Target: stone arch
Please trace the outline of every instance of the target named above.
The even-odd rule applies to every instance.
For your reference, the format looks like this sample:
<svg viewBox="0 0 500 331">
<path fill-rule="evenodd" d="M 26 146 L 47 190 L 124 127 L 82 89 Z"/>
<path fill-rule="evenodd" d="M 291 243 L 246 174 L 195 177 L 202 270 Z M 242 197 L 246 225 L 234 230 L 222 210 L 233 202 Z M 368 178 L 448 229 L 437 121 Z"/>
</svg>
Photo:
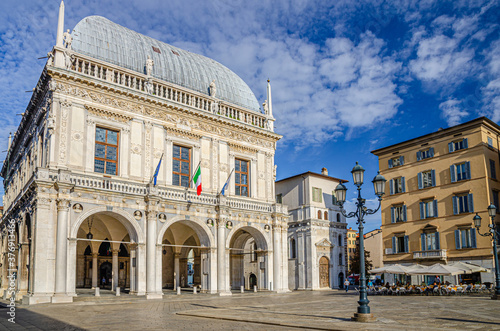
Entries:
<svg viewBox="0 0 500 331">
<path fill-rule="evenodd" d="M 186 225 L 190 226 L 197 235 L 200 241 L 200 245 L 203 245 L 207 247 L 215 247 L 215 241 L 214 236 L 212 232 L 205 222 L 197 218 L 187 220 L 185 216 L 179 215 L 181 216 L 176 216 L 168 220 L 163 224 L 158 232 L 157 239 L 156 243 L 160 245 L 163 243 L 163 238 L 168 228 L 173 224 L 177 222 L 181 222 Z"/>
<path fill-rule="evenodd" d="M 263 228 L 252 226 L 245 225 L 241 224 L 236 225 L 238 226 L 233 227 L 227 236 L 226 240 L 225 247 L 230 247 L 230 245 L 234 235 L 240 230 L 247 231 L 254 239 L 257 244 L 257 248 L 261 250 L 266 250 L 270 249 L 271 245 L 269 241 L 269 236 L 264 232 Z"/>
<path fill-rule="evenodd" d="M 81 214 L 77 219 L 72 226 L 69 234 L 70 238 L 77 238 L 77 234 L 79 229 L 81 225 L 88 217 L 98 213 L 100 213 L 111 216 L 117 219 L 126 229 L 130 235 L 130 239 L 138 243 L 145 243 L 145 240 L 143 232 L 137 221 L 134 219 L 133 215 L 121 209 L 112 208 L 114 209 L 109 212 L 106 206 L 100 206 L 89 210 Z"/>
</svg>

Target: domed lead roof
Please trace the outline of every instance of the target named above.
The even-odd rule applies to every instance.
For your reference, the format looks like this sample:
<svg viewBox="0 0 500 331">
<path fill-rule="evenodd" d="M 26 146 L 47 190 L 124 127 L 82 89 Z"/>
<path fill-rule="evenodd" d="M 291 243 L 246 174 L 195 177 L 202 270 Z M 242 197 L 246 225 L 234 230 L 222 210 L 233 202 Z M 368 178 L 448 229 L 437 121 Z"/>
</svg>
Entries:
<svg viewBox="0 0 500 331">
<path fill-rule="evenodd" d="M 208 89 L 211 81 L 215 79 L 217 89 L 215 97 L 260 113 L 259 104 L 254 94 L 248 86 L 239 76 L 223 65 L 209 58 L 183 50 L 141 34 L 119 25 L 103 17 L 97 16 L 90 16 L 83 19 L 76 25 L 72 34 L 73 38 L 72 49 L 79 53 L 145 74 L 146 57 L 149 55 L 154 61 L 152 76 L 208 95 Z"/>
</svg>

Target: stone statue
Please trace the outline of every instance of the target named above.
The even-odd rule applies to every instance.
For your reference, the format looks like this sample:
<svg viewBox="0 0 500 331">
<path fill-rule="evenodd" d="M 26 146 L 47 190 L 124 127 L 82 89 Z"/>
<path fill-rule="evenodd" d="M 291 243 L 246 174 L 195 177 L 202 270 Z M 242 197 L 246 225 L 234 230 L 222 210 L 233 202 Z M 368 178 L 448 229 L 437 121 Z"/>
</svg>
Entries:
<svg viewBox="0 0 500 331">
<path fill-rule="evenodd" d="M 215 79 L 213 80 L 212 81 L 209 86 L 209 90 L 210 96 L 215 98 L 216 96 L 216 88 Z"/>
<path fill-rule="evenodd" d="M 72 37 L 68 28 L 67 30 L 63 35 L 63 39 L 65 43 L 65 45 L 67 49 L 71 49 L 72 41 Z"/>
<path fill-rule="evenodd" d="M 267 100 L 265 100 L 263 104 L 263 108 L 266 115 L 270 114 L 269 113 L 268 104 L 267 105 Z"/>
<path fill-rule="evenodd" d="M 69 49 L 64 52 L 65 58 L 65 65 L 66 69 L 71 70 L 74 60 L 74 56 Z"/>
<path fill-rule="evenodd" d="M 52 66 L 53 64 L 53 57 L 54 57 L 52 52 L 48 52 L 47 55 L 48 61 L 47 59 L 47 64 L 48 66 Z"/>
<path fill-rule="evenodd" d="M 152 79 L 147 79 L 145 83 L 145 89 L 148 94 L 152 95 L 153 93 L 153 84 L 151 80 Z"/>
<path fill-rule="evenodd" d="M 146 62 L 146 72 L 147 76 L 149 76 L 151 75 L 154 64 L 154 62 L 148 54 Z"/>
</svg>

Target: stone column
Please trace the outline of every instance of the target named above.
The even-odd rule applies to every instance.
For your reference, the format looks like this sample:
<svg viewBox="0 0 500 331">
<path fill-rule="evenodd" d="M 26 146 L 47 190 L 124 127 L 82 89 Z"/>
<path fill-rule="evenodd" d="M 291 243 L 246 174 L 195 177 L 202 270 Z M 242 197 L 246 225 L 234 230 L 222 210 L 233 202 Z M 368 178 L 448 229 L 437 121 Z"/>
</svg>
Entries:
<svg viewBox="0 0 500 331">
<path fill-rule="evenodd" d="M 135 294 L 137 293 L 136 280 L 136 265 L 137 263 L 136 258 L 136 254 L 137 244 L 132 243 L 134 244 L 130 244 L 130 292 L 131 294 Z"/>
<path fill-rule="evenodd" d="M 55 295 L 52 299 L 52 302 L 72 302 L 72 297 L 67 297 L 66 290 L 67 260 L 67 245 L 68 235 L 67 231 L 68 227 L 69 200 L 65 199 L 59 199 L 57 203 L 57 226 L 56 249 L 56 259 L 55 282 Z"/>
<path fill-rule="evenodd" d="M 97 256 L 98 258 L 98 253 L 92 253 L 92 288 L 98 287 L 98 278 L 97 274 L 98 266 L 98 261 Z"/>
<path fill-rule="evenodd" d="M 118 275 L 119 265 L 118 258 L 118 254 L 119 250 L 115 249 L 113 249 L 112 252 L 112 289 L 113 291 L 117 289 L 115 288 L 118 287 L 118 279 L 119 279 Z"/>
<path fill-rule="evenodd" d="M 281 247 L 280 242 L 281 244 L 281 229 L 278 224 L 274 224 L 273 227 L 273 291 L 279 292 L 281 288 L 281 275 L 280 271 L 281 261 L 280 257 Z"/>
<path fill-rule="evenodd" d="M 176 252 L 174 252 L 174 291 L 177 287 L 181 286 L 180 281 L 180 253 Z"/>
<path fill-rule="evenodd" d="M 146 253 L 147 258 L 146 275 L 146 295 L 147 299 L 152 299 L 161 298 L 161 293 L 159 296 L 156 292 L 156 255 L 156 212 L 149 211 L 147 217 L 147 230 Z"/>
<path fill-rule="evenodd" d="M 231 292 L 226 289 L 226 280 L 225 282 L 226 274 L 226 265 L 225 261 L 226 249 L 225 242 L 226 238 L 225 233 L 225 222 L 220 218 L 217 222 L 217 290 L 220 295 L 231 295 Z"/>
<path fill-rule="evenodd" d="M 282 249 L 281 253 L 282 259 L 282 278 L 281 287 L 283 291 L 287 292 L 289 291 L 288 284 L 288 238 L 287 234 L 288 234 L 287 226 L 286 222 L 283 222 L 282 227 L 281 245 Z"/>
</svg>

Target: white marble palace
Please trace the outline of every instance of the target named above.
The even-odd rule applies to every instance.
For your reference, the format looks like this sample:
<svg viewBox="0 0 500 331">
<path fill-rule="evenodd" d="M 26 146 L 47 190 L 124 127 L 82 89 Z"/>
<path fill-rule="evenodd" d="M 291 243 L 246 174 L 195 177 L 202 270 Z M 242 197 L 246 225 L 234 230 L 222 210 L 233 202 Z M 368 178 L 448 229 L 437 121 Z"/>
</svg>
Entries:
<svg viewBox="0 0 500 331">
<path fill-rule="evenodd" d="M 12 138 L 1 173 L 5 186 L 3 228 L 1 239 L 2 260 L 1 274 L 4 297 L 10 295 L 7 290 L 9 236 L 6 227 L 11 220 L 15 221 L 15 260 L 17 296 L 22 296 L 24 303 L 71 302 L 81 288 L 100 288 L 128 290 L 133 294 L 161 298 L 164 289 L 196 286 L 202 291 L 224 295 L 241 286 L 281 292 L 288 290 L 287 228 L 288 210 L 275 202 L 274 182 L 275 178 L 274 154 L 279 135 L 274 132 L 270 85 L 262 112 L 254 94 L 244 81 L 233 72 L 216 61 L 175 47 L 130 30 L 102 17 L 92 16 L 82 19 L 71 32 L 64 29 L 64 4 L 61 2 L 56 41 L 17 131 Z M 193 178 L 202 186 L 199 196 Z"/>
</svg>

